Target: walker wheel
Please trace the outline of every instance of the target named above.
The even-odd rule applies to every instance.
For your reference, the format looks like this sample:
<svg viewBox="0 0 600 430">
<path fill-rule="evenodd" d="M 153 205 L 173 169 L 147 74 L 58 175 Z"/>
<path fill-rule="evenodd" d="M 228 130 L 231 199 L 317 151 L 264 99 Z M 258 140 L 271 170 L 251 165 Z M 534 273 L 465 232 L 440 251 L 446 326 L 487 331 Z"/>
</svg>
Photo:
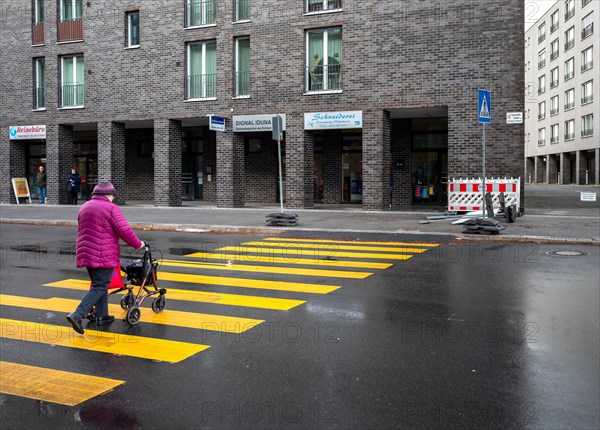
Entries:
<svg viewBox="0 0 600 430">
<path fill-rule="evenodd" d="M 163 295 L 161 295 L 153 300 L 151 305 L 152 309 L 155 313 L 159 313 L 163 311 L 165 307 L 166 303 L 166 301 Z"/>
<path fill-rule="evenodd" d="M 140 309 L 136 307 L 135 307 L 128 309 L 126 316 L 126 320 L 129 324 L 134 325 L 138 323 L 140 319 L 141 313 Z"/>
<path fill-rule="evenodd" d="M 130 309 L 134 302 L 134 298 L 133 293 L 129 292 L 124 296 L 123 296 L 120 302 L 120 307 L 124 310 Z"/>
</svg>

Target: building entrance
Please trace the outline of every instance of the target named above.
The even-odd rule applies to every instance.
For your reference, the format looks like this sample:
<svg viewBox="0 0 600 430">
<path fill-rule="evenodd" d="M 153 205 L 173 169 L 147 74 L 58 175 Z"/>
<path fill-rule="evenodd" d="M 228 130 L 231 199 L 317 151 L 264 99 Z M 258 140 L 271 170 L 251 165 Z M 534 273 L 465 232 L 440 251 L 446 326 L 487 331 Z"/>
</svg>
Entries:
<svg viewBox="0 0 600 430">
<path fill-rule="evenodd" d="M 182 139 L 182 198 L 188 200 L 203 199 L 203 193 L 204 179 L 203 175 L 204 169 L 204 141 L 202 135 L 202 130 L 198 128 L 187 128 L 183 134 Z"/>
<path fill-rule="evenodd" d="M 447 204 L 448 160 L 448 143 L 447 118 L 436 118 L 432 119 L 412 119 L 412 156 L 411 177 L 412 199 L 413 204 L 428 204 L 443 205 Z"/>
</svg>

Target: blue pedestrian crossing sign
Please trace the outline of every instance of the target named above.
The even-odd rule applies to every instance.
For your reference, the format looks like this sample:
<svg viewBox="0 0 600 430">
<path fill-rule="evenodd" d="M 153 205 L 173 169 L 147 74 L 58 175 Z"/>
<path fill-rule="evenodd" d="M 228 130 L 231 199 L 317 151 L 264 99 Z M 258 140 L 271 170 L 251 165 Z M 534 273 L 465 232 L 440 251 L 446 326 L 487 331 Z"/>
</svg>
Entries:
<svg viewBox="0 0 600 430">
<path fill-rule="evenodd" d="M 491 123 L 491 96 L 490 91 L 482 89 L 478 89 L 478 111 L 479 123 Z"/>
</svg>

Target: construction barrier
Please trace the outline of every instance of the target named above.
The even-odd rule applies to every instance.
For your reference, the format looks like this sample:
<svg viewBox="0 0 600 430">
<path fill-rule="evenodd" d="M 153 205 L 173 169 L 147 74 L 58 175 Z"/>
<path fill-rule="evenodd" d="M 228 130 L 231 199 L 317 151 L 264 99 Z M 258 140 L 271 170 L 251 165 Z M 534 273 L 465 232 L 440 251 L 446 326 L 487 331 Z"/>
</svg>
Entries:
<svg viewBox="0 0 600 430">
<path fill-rule="evenodd" d="M 452 212 L 473 211 L 483 210 L 482 197 L 482 179 L 453 179 L 448 182 L 448 210 Z M 497 209 L 502 206 L 500 199 L 500 193 L 504 193 L 504 203 L 506 208 L 514 204 L 518 213 L 520 209 L 520 178 L 499 178 L 493 179 L 486 179 L 486 193 L 490 193 L 492 197 L 493 208 Z"/>
</svg>

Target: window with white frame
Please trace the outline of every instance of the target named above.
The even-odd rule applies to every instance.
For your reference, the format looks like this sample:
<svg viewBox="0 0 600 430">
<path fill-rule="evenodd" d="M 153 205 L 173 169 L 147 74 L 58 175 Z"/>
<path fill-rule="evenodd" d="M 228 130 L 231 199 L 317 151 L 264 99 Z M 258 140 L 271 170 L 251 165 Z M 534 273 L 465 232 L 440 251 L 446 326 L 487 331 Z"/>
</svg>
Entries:
<svg viewBox="0 0 600 430">
<path fill-rule="evenodd" d="M 582 72 L 592 68 L 593 66 L 593 46 L 588 47 L 590 48 L 585 49 L 582 53 L 581 70 Z"/>
<path fill-rule="evenodd" d="M 564 49 L 565 51 L 573 47 L 575 42 L 575 28 L 576 27 L 572 26 L 565 33 L 565 44 Z"/>
<path fill-rule="evenodd" d="M 572 57 L 564 62 L 564 79 L 565 81 L 570 79 L 574 77 L 574 57 Z"/>
<path fill-rule="evenodd" d="M 242 96 L 250 96 L 250 37 L 240 37 L 236 39 L 236 55 L 235 86 L 235 94 L 237 97 Z"/>
<path fill-rule="evenodd" d="M 61 76 L 60 107 L 82 107 L 84 104 L 84 59 L 83 55 L 75 55 L 61 57 Z"/>
<path fill-rule="evenodd" d="M 551 21 L 550 32 L 552 33 L 558 29 L 559 25 L 559 10 L 556 10 L 551 16 Z"/>
<path fill-rule="evenodd" d="M 551 125 L 551 137 L 550 142 L 551 144 L 555 144 L 559 142 L 559 124 L 555 124 Z"/>
<path fill-rule="evenodd" d="M 135 47 L 139 46 L 140 42 L 139 27 L 140 26 L 139 19 L 139 11 L 134 11 L 126 13 L 127 27 L 127 33 L 128 31 L 127 40 L 127 47 Z"/>
<path fill-rule="evenodd" d="M 306 91 L 331 91 L 342 90 L 342 28 L 332 28 L 323 30 L 315 30 L 307 31 L 306 36 L 306 51 L 307 55 L 306 62 Z"/>
<path fill-rule="evenodd" d="M 572 17 L 575 13 L 575 1 L 573 0 L 566 0 L 565 3 L 565 21 L 566 21 Z"/>
<path fill-rule="evenodd" d="M 538 69 L 542 68 L 545 66 L 546 62 L 546 57 L 545 48 L 538 53 Z"/>
<path fill-rule="evenodd" d="M 544 22 L 539 26 L 538 27 L 538 43 L 543 42 L 541 41 L 545 40 L 546 34 L 546 23 Z"/>
<path fill-rule="evenodd" d="M 550 57 L 552 61 L 553 60 L 557 58 L 559 54 L 559 39 L 557 38 L 551 42 L 551 53 Z"/>
<path fill-rule="evenodd" d="M 545 75 L 543 75 L 538 78 L 538 94 L 540 94 L 544 93 L 546 89 L 545 86 Z"/>
<path fill-rule="evenodd" d="M 235 21 L 246 21 L 250 19 L 250 0 L 235 0 Z"/>
<path fill-rule="evenodd" d="M 545 128 L 542 128 L 538 129 L 538 145 L 540 146 L 545 145 Z"/>
<path fill-rule="evenodd" d="M 565 99 L 564 110 L 566 111 L 574 108 L 575 102 L 575 95 L 574 88 L 572 88 L 565 91 Z"/>
<path fill-rule="evenodd" d="M 593 135 L 593 114 L 589 114 L 582 117 L 582 125 L 581 136 L 584 137 L 589 137 Z"/>
<path fill-rule="evenodd" d="M 546 110 L 545 101 L 541 101 L 543 102 L 538 103 L 538 120 L 541 120 L 545 118 L 546 116 Z"/>
<path fill-rule="evenodd" d="M 575 130 L 574 128 L 575 122 L 574 118 L 569 120 L 565 121 L 565 134 L 564 139 L 565 141 L 572 140 L 574 139 L 575 135 Z"/>
<path fill-rule="evenodd" d="M 305 12 L 309 13 L 312 12 L 329 11 L 334 10 L 338 10 L 342 8 L 342 0 L 305 0 Z"/>
<path fill-rule="evenodd" d="M 591 35 L 593 32 L 593 12 L 591 12 L 582 19 L 582 39 L 584 39 Z"/>
<path fill-rule="evenodd" d="M 593 80 L 590 80 L 582 84 L 582 89 L 581 104 L 585 104 L 590 103 L 593 101 Z"/>
<path fill-rule="evenodd" d="M 559 83 L 559 70 L 558 66 L 554 68 L 553 68 L 550 73 L 551 75 L 550 80 L 551 78 L 550 87 L 551 88 L 552 88 L 556 87 Z"/>
<path fill-rule="evenodd" d="M 216 13 L 215 0 L 186 0 L 185 8 L 185 27 L 193 27 L 209 25 L 213 25 L 215 22 Z"/>
<path fill-rule="evenodd" d="M 34 104 L 33 102 L 34 109 L 41 109 L 45 108 L 45 58 L 35 58 L 34 61 Z"/>
<path fill-rule="evenodd" d="M 550 98 L 550 116 L 553 116 L 558 114 L 559 110 L 559 96 L 557 95 Z"/>
<path fill-rule="evenodd" d="M 83 0 L 60 0 L 60 20 L 65 21 L 79 19 L 83 19 Z"/>
<path fill-rule="evenodd" d="M 212 99 L 216 98 L 216 78 L 217 74 L 216 63 L 216 41 L 209 41 L 205 42 L 189 43 L 187 46 L 187 64 L 186 99 Z"/>
<path fill-rule="evenodd" d="M 39 24 L 44 23 L 44 0 L 34 0 L 34 9 L 33 24 Z"/>
</svg>

